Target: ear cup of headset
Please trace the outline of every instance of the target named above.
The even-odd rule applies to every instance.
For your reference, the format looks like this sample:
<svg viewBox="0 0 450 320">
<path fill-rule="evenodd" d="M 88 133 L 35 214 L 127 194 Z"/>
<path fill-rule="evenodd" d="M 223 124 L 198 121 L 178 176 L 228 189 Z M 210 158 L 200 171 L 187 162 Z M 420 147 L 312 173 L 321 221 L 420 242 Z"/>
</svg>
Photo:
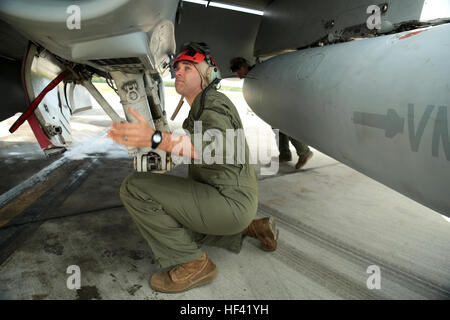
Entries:
<svg viewBox="0 0 450 320">
<path fill-rule="evenodd" d="M 207 70 L 208 82 L 210 83 L 221 76 L 220 73 L 220 72 L 217 66 L 209 66 Z"/>
</svg>

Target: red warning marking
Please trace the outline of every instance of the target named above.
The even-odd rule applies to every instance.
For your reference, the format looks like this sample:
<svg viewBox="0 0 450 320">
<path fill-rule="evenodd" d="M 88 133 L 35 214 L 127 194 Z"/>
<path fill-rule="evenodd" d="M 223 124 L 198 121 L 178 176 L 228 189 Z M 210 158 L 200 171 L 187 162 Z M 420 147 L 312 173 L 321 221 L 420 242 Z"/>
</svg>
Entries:
<svg viewBox="0 0 450 320">
<path fill-rule="evenodd" d="M 412 36 L 416 35 L 422 32 L 427 31 L 425 30 L 420 30 L 418 31 L 412 32 L 399 38 L 400 40 L 403 39 L 408 38 Z"/>
</svg>

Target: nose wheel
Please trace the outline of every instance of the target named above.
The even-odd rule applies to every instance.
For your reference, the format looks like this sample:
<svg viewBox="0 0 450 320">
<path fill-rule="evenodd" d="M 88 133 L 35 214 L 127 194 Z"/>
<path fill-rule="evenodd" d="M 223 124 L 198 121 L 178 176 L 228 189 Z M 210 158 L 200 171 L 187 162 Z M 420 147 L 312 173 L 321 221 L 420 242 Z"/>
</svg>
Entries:
<svg viewBox="0 0 450 320">
<path fill-rule="evenodd" d="M 173 164 L 171 158 L 169 154 L 163 151 L 157 150 L 143 154 L 144 153 L 140 153 L 136 154 L 134 158 L 134 169 L 138 172 L 145 172 L 164 173 L 173 169 Z"/>
</svg>

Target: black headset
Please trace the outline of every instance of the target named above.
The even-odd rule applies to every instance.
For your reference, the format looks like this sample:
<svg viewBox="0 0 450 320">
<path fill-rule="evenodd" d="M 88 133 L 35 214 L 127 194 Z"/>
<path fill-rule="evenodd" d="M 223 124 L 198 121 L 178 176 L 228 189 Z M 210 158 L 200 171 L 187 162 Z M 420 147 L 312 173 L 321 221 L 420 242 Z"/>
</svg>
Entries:
<svg viewBox="0 0 450 320">
<path fill-rule="evenodd" d="M 183 52 L 187 50 L 193 50 L 200 53 L 204 54 L 206 62 L 211 66 L 216 66 L 215 62 L 212 58 L 210 52 L 210 50 L 207 44 L 203 42 L 190 42 L 183 44 L 183 45 L 180 50 L 180 52 Z"/>
</svg>

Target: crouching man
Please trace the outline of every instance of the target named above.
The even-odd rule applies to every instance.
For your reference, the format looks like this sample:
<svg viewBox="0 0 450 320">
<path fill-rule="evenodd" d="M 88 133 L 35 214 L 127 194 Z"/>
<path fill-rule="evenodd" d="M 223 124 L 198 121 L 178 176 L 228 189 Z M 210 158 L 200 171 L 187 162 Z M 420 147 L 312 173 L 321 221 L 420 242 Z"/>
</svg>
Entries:
<svg viewBox="0 0 450 320">
<path fill-rule="evenodd" d="M 233 103 L 223 94 L 217 91 L 213 82 L 218 74 L 218 69 L 204 44 L 191 43 L 182 49 L 173 62 L 176 73 L 175 87 L 177 92 L 185 98 L 191 109 L 188 116 L 183 123 L 183 127 L 190 135 L 178 135 L 165 132 L 154 131 L 143 116 L 131 109 L 130 113 L 139 121 L 135 123 L 113 123 L 108 135 L 117 143 L 129 146 L 159 148 L 171 153 L 175 150 L 181 156 L 191 158 L 188 178 L 150 173 L 136 172 L 127 177 L 122 183 L 120 194 L 123 203 L 151 248 L 157 263 L 161 268 L 172 267 L 168 272 L 160 272 L 151 276 L 150 285 L 155 290 L 168 293 L 182 292 L 210 282 L 218 275 L 217 267 L 201 249 L 202 244 L 222 247 L 236 253 L 240 252 L 244 236 L 249 236 L 261 240 L 262 250 L 271 251 L 276 249 L 278 233 L 273 217 L 253 220 L 256 214 L 258 201 L 258 185 L 254 167 L 248 162 L 248 147 L 245 141 L 246 160 L 237 162 L 238 153 L 234 152 L 234 162 L 223 160 L 208 164 L 195 162 L 201 156 L 192 142 L 194 134 L 194 121 L 201 121 L 202 133 L 210 129 L 215 129 L 223 134 L 224 142 L 227 129 L 242 129 L 241 119 Z M 210 142 L 202 142 L 204 148 Z"/>
</svg>

